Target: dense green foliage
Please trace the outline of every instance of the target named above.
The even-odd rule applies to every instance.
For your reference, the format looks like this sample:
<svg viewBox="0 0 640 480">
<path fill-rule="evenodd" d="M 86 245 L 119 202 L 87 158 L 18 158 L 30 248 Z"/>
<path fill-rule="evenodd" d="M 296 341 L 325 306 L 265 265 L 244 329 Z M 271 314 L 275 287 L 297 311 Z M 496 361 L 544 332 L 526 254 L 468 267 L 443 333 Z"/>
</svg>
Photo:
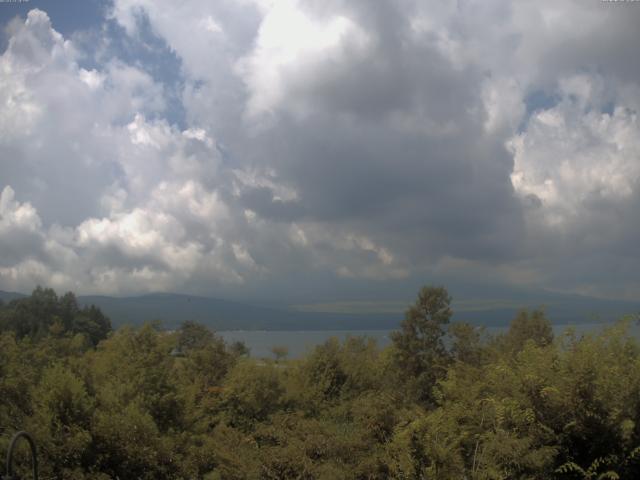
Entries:
<svg viewBox="0 0 640 480">
<path fill-rule="evenodd" d="M 579 337 L 570 331 L 556 340 L 543 311 L 519 314 L 506 334 L 491 337 L 472 325 L 450 323 L 450 299 L 444 288 L 423 288 L 389 348 L 381 349 L 370 339 L 329 340 L 301 359 L 287 359 L 285 349 L 274 349 L 275 360 L 250 359 L 242 345 L 228 345 L 203 326 L 187 321 L 177 332 L 167 332 L 152 324 L 109 332 L 108 323 L 96 309 L 79 309 L 70 294 L 57 298 L 52 291 L 37 289 L 32 297 L 0 307 L 0 451 L 4 452 L 11 434 L 23 428 L 33 433 L 39 446 L 42 478 L 89 479 L 192 479 L 572 479 L 640 479 L 640 345 L 628 333 L 629 321 L 622 321 L 603 332 Z"/>
<path fill-rule="evenodd" d="M 69 292 L 59 298 L 52 289 L 44 289 L 38 286 L 30 297 L 13 300 L 6 306 L 0 304 L 0 331 L 12 331 L 18 340 L 27 337 L 33 340 L 37 340 L 50 335 L 57 336 L 63 334 L 82 334 L 94 347 L 100 341 L 106 338 L 111 330 L 110 320 L 95 306 L 80 308 L 74 294 Z"/>
</svg>

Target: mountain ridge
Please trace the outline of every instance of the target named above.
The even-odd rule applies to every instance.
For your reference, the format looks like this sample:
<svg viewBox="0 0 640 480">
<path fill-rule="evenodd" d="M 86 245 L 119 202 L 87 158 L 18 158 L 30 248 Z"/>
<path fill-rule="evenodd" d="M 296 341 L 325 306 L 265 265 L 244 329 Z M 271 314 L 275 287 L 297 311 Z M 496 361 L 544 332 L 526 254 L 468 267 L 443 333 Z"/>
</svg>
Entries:
<svg viewBox="0 0 640 480">
<path fill-rule="evenodd" d="M 285 306 L 278 307 L 257 305 L 252 303 L 201 296 L 164 292 L 120 297 L 101 295 L 77 295 L 79 304 L 83 306 L 95 305 L 111 318 L 114 327 L 125 325 L 139 325 L 148 321 L 160 320 L 165 328 L 176 328 L 184 321 L 190 320 L 202 323 L 216 330 L 335 330 L 396 329 L 403 317 L 403 312 L 363 313 L 354 313 L 330 311 L 303 311 Z M 486 326 L 506 326 L 519 310 L 544 307 L 551 322 L 557 324 L 610 322 L 625 314 L 637 314 L 640 310 L 640 302 L 600 299 L 575 295 L 554 294 L 535 300 L 483 301 L 463 301 L 453 303 L 453 321 L 463 321 Z M 0 291 L 0 299 L 6 302 L 28 296 L 17 292 Z"/>
</svg>

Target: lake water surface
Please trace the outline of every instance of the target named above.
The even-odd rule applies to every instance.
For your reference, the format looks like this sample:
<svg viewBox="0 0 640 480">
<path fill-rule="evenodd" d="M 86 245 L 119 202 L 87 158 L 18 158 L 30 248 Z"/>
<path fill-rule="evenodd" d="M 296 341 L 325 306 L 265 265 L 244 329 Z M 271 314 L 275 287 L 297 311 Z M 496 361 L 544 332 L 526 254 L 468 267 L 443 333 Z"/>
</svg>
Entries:
<svg viewBox="0 0 640 480">
<path fill-rule="evenodd" d="M 392 330 L 326 330 L 324 331 L 222 331 L 218 332 L 227 342 L 242 341 L 249 348 L 251 357 L 273 357 L 271 350 L 274 346 L 283 346 L 289 349 L 289 358 L 301 357 L 318 345 L 323 343 L 331 337 L 335 337 L 342 341 L 350 336 L 363 336 L 375 339 L 378 345 L 384 347 L 390 343 L 389 335 Z"/>
<path fill-rule="evenodd" d="M 350 336 L 363 336 L 375 339 L 380 348 L 390 344 L 390 334 L 393 330 L 325 330 L 323 331 L 222 331 L 218 332 L 227 342 L 242 341 L 250 350 L 250 356 L 260 358 L 273 357 L 271 350 L 274 346 L 285 346 L 289 352 L 289 358 L 295 358 L 303 356 L 315 347 L 330 338 L 335 337 L 342 341 Z M 562 335 L 570 326 L 579 334 L 590 332 L 597 332 L 613 324 L 591 323 L 580 323 L 572 325 L 561 324 L 553 326 L 555 335 Z M 488 327 L 485 331 L 489 334 L 495 334 L 505 331 L 507 327 Z M 633 324 L 630 331 L 636 338 L 640 338 L 640 326 Z"/>
</svg>

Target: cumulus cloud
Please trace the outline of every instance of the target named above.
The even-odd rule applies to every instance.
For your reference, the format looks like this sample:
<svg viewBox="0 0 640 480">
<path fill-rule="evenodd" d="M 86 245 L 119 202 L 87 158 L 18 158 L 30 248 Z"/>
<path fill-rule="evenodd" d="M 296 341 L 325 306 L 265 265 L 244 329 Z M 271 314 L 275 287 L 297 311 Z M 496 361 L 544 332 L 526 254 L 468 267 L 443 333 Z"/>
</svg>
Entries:
<svg viewBox="0 0 640 480">
<path fill-rule="evenodd" d="M 351 56 L 367 49 L 369 38 L 356 22 L 344 15 L 338 14 L 320 18 L 315 18 L 299 6 L 298 2 L 292 1 L 274 2 L 271 7 L 265 10 L 252 52 L 235 63 L 237 71 L 248 87 L 249 95 L 246 112 L 250 117 L 269 112 L 280 105 L 291 92 L 314 88 L 314 83 L 319 84 L 312 74 L 323 70 L 323 63 L 343 64 L 349 62 Z M 305 105 L 299 105 L 300 109 L 304 112 Z M 293 103 L 288 97 L 289 106 Z"/>
<path fill-rule="evenodd" d="M 5 187 L 0 194 L 0 253 L 0 261 L 5 264 L 10 263 L 15 258 L 37 253 L 43 240 L 40 230 L 42 222 L 33 206 L 27 203 L 20 203 L 15 200 L 15 193 L 11 187 Z"/>
<path fill-rule="evenodd" d="M 609 284 L 607 295 L 631 296 L 635 289 L 631 273 L 621 273 L 613 284 L 602 272 L 635 264 L 638 229 L 631 220 L 638 206 L 640 71 L 634 59 L 640 10 L 601 2 L 432 2 L 286 1 L 240 0 L 227 2 L 115 0 L 104 21 L 133 44 L 146 46 L 150 35 L 178 58 L 179 102 L 185 116 L 180 125 L 171 119 L 166 78 L 147 60 L 132 61 L 116 50 L 92 56 L 85 46 L 57 33 L 45 12 L 33 9 L 25 20 L 13 24 L 7 49 L 0 58 L 0 139 L 2 204 L 0 243 L 12 247 L 0 256 L 0 287 L 48 283 L 89 291 L 116 292 L 155 290 L 291 293 L 293 284 L 307 291 L 340 284 L 384 286 L 445 276 L 592 293 Z"/>
<path fill-rule="evenodd" d="M 541 209 L 547 224 L 561 227 L 594 210 L 608 206 L 614 210 L 618 204 L 628 202 L 637 191 L 640 178 L 640 131 L 637 112 L 616 100 L 612 92 L 606 90 L 601 78 L 582 75 L 560 80 L 558 89 L 561 99 L 554 107 L 537 111 L 529 118 L 525 130 L 509 142 L 514 155 L 514 170 L 511 177 L 515 190 L 535 207 Z M 611 111 L 602 111 L 608 102 L 606 96 L 612 96 Z"/>
<path fill-rule="evenodd" d="M 113 156 L 125 134 L 120 127 L 122 122 L 130 118 L 132 109 L 146 108 L 140 112 L 154 111 L 162 103 L 161 88 L 146 74 L 133 67 L 118 63 L 105 65 L 103 70 L 87 70 L 78 65 L 79 54 L 71 43 L 53 29 L 45 12 L 32 10 L 23 24 L 19 26 L 10 39 L 8 47 L 0 59 L 3 87 L 0 92 L 2 102 L 11 107 L 0 111 L 2 170 L 2 182 L 28 197 L 31 203 L 37 208 L 45 222 L 57 221 L 68 225 L 79 222 L 96 211 L 99 191 L 119 178 L 121 163 Z"/>
<path fill-rule="evenodd" d="M 220 247 L 219 220 L 226 216 L 226 207 L 214 190 L 219 159 L 214 141 L 202 129 L 192 128 L 180 131 L 163 120 L 147 120 L 144 115 L 163 110 L 162 89 L 145 71 L 118 61 L 90 70 L 80 67 L 74 45 L 54 31 L 45 12 L 33 10 L 14 34 L 1 60 L 4 103 L 13 107 L 2 111 L 3 134 L 0 143 L 4 188 L 1 199 L 2 278 L 7 287 L 23 289 L 36 282 L 68 288 L 102 291 L 125 291 L 144 282 L 143 290 L 179 288 L 191 273 L 207 263 L 211 268 L 211 275 L 222 281 L 241 282 L 242 278 L 227 262 Z M 190 227 L 200 224 L 207 232 L 206 239 L 191 236 Z M 17 202 L 15 189 L 30 202 Z"/>
</svg>

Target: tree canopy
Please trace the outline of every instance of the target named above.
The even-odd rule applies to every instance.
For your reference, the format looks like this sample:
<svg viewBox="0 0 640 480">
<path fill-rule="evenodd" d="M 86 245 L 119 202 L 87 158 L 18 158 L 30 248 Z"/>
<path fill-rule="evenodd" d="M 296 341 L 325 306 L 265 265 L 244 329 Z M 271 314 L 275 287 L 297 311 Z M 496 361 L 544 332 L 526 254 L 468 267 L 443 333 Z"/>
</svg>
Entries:
<svg viewBox="0 0 640 480">
<path fill-rule="evenodd" d="M 19 340 L 26 337 L 36 340 L 51 335 L 57 336 L 65 334 L 69 335 L 82 334 L 94 346 L 111 332 L 111 321 L 96 306 L 90 306 L 80 307 L 74 294 L 70 291 L 59 298 L 54 290 L 37 287 L 30 296 L 10 301 L 7 305 L 0 305 L 0 331 L 12 331 Z"/>
<path fill-rule="evenodd" d="M 391 337 L 395 347 L 395 357 L 399 367 L 406 375 L 415 380 L 415 385 L 419 392 L 420 398 L 425 401 L 431 401 L 433 397 L 432 390 L 438 380 L 445 376 L 448 355 L 444 343 L 445 329 L 452 315 L 451 305 L 451 298 L 444 287 L 423 287 L 419 293 L 416 302 L 407 311 L 398 331 L 393 333 Z"/>
<path fill-rule="evenodd" d="M 241 345 L 229 345 L 203 325 L 187 322 L 177 331 L 164 331 L 157 323 L 93 336 L 83 319 L 92 318 L 98 326 L 103 315 L 78 307 L 71 293 L 58 298 L 52 290 L 38 289 L 31 298 L 0 306 L 0 451 L 5 451 L 11 434 L 24 428 L 34 435 L 39 448 L 42 478 L 105 480 L 109 478 L 154 479 L 496 479 L 640 479 L 640 344 L 629 332 L 630 320 L 623 320 L 603 331 L 577 335 L 570 330 L 554 339 L 549 321 L 541 311 L 519 313 L 507 331 L 493 336 L 472 325 L 451 323 L 451 298 L 443 287 L 423 288 L 389 347 L 381 349 L 369 338 L 330 339 L 301 358 L 251 359 Z M 171 354 L 178 347 L 182 355 Z"/>
</svg>

